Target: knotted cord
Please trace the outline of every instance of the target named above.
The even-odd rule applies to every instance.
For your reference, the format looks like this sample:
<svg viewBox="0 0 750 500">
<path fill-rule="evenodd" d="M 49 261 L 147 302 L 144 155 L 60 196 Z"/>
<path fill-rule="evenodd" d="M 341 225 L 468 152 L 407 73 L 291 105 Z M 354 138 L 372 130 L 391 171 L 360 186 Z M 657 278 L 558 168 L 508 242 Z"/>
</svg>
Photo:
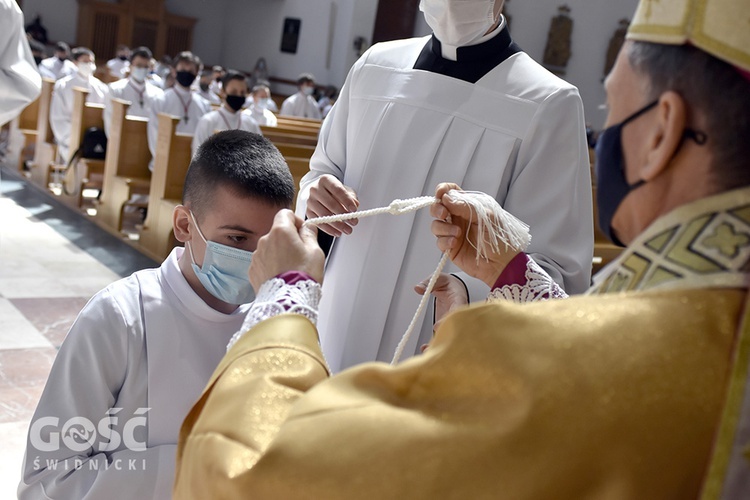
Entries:
<svg viewBox="0 0 750 500">
<path fill-rule="evenodd" d="M 470 217 L 467 229 L 467 237 L 475 213 L 476 214 L 478 239 L 476 245 L 468 239 L 477 252 L 477 261 L 481 258 L 487 259 L 491 252 L 499 252 L 501 244 L 518 251 L 526 250 L 531 238 L 528 226 L 503 209 L 494 198 L 484 193 L 452 190 L 448 193 L 456 200 L 464 202 L 470 207 Z M 401 200 L 394 200 L 389 206 L 328 216 L 306 219 L 305 224 L 314 226 L 384 214 L 401 215 L 419 210 L 440 201 L 431 195 Z M 417 309 L 406 331 L 399 342 L 391 362 L 392 366 L 398 362 L 425 308 L 437 280 L 450 257 L 449 251 L 445 251 L 430 279 Z"/>
</svg>

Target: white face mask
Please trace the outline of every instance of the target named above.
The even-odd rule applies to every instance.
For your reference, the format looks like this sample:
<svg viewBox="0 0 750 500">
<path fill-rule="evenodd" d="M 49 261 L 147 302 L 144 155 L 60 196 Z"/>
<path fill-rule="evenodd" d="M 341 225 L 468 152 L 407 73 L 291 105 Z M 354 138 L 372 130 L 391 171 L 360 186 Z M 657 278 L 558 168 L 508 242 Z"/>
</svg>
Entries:
<svg viewBox="0 0 750 500">
<path fill-rule="evenodd" d="M 419 8 L 424 14 L 426 22 L 432 29 L 438 40 L 442 43 L 453 46 L 464 46 L 472 43 L 484 36 L 495 23 L 494 10 L 495 0 L 421 0 Z"/>
<path fill-rule="evenodd" d="M 138 82 L 143 83 L 146 79 L 150 73 L 149 68 L 137 67 L 131 67 L 131 77 Z"/>
<path fill-rule="evenodd" d="M 95 70 L 95 66 L 93 63 L 85 62 L 78 62 L 77 65 L 78 71 L 83 78 L 88 78 L 93 74 Z"/>
<path fill-rule="evenodd" d="M 303 95 L 304 94 L 308 96 L 312 95 L 313 93 L 314 88 L 310 86 L 306 86 L 302 88 Z"/>
</svg>

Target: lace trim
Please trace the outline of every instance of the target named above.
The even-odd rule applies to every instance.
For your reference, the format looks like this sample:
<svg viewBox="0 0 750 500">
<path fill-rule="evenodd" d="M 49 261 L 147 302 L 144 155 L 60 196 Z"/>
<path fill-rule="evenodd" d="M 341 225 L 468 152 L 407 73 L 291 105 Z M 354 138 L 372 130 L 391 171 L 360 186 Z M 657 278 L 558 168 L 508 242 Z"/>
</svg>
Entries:
<svg viewBox="0 0 750 500">
<path fill-rule="evenodd" d="M 317 282 L 310 280 L 299 281 L 291 285 L 279 278 L 273 278 L 262 285 L 246 317 L 240 330 L 234 334 L 227 346 L 227 351 L 248 331 L 257 324 L 264 320 L 283 313 L 289 313 L 300 314 L 308 318 L 313 324 L 317 324 L 318 312 L 318 306 L 321 296 L 321 286 Z"/>
<path fill-rule="evenodd" d="M 493 289 L 488 296 L 487 301 L 501 300 L 505 300 L 517 303 L 523 303 L 554 299 L 567 298 L 568 296 L 562 288 L 532 259 L 528 257 L 525 272 L 526 283 L 522 285 L 516 283 Z"/>
</svg>

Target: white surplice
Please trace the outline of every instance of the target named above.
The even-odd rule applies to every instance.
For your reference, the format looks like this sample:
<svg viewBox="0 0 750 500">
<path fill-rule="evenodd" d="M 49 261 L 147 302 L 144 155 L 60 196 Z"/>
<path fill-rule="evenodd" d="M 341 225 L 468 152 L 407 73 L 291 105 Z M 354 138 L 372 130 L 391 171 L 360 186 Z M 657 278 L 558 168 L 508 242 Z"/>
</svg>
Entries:
<svg viewBox="0 0 750 500">
<path fill-rule="evenodd" d="M 210 103 L 195 93 L 176 84 L 171 88 L 166 90 L 161 97 L 154 99 L 149 117 L 148 132 L 148 142 L 152 157 L 155 157 L 158 134 L 158 113 L 165 113 L 180 118 L 179 122 L 176 127 L 176 132 L 184 134 L 194 134 L 200 118 L 211 110 Z"/>
<path fill-rule="evenodd" d="M 576 88 L 549 73 L 523 52 L 517 52 L 473 83 L 424 70 L 412 69 L 429 37 L 376 44 L 354 64 L 336 103 L 322 125 L 318 146 L 310 162 L 311 171 L 302 179 L 296 212 L 304 217 L 310 186 L 320 175 L 331 174 L 356 191 L 362 209 L 386 206 L 393 200 L 433 194 L 439 182 L 455 182 L 464 189 L 491 193 L 503 207 L 531 226 L 532 240 L 528 252 L 569 294 L 585 291 L 589 286 L 593 243 L 591 183 L 581 98 Z M 327 263 L 318 327 L 325 355 L 333 371 L 375 359 L 389 362 L 421 299 L 413 290 L 414 285 L 432 274 L 441 256 L 430 230 L 431 218 L 427 209 L 409 215 L 362 218 L 351 234 L 336 239 Z M 431 335 L 432 315 L 428 314 L 421 331 L 422 340 Z M 483 300 L 488 290 L 475 282 L 469 286 L 479 292 L 471 300 Z M 415 334 L 404 353 L 416 353 L 421 342 Z"/>
<path fill-rule="evenodd" d="M 227 110 L 223 106 L 217 110 L 212 111 L 203 116 L 200 120 L 194 134 L 192 144 L 192 153 L 194 156 L 198 148 L 203 142 L 216 132 L 227 130 L 242 130 L 262 135 L 259 125 L 249 114 L 240 111 L 232 113 Z"/>
<path fill-rule="evenodd" d="M 163 95 L 163 90 L 147 80 L 145 83 L 140 83 L 131 78 L 116 81 L 109 84 L 109 92 L 105 99 L 105 106 L 103 115 L 105 130 L 108 135 L 111 123 L 112 111 L 112 99 L 116 98 L 124 100 L 131 103 L 127 110 L 127 116 L 133 116 L 149 118 L 152 104 L 155 100 Z"/>
<path fill-rule="evenodd" d="M 31 424 L 19 494 L 20 498 L 57 498 L 160 499 L 171 498 L 176 444 L 183 419 L 204 388 L 210 376 L 225 353 L 228 341 L 241 326 L 250 305 L 243 305 L 231 314 L 223 314 L 209 307 L 191 288 L 177 265 L 183 248 L 176 248 L 159 268 L 140 271 L 111 285 L 93 297 L 79 315 L 59 351 Z M 42 442 L 50 442 L 72 418 L 87 419 L 97 426 L 91 447 L 81 452 L 67 446 L 63 439 L 54 451 L 40 451 L 32 438 L 37 434 Z M 116 419 L 109 420 L 109 427 L 122 439 L 104 452 L 99 445 L 107 442 L 98 426 L 109 411 Z M 58 420 L 35 431 L 34 422 L 44 423 L 43 417 L 54 417 Z M 145 444 L 146 450 L 135 451 L 127 445 L 133 441 Z"/>
<path fill-rule="evenodd" d="M 277 119 L 273 112 L 266 108 L 262 108 L 256 105 L 252 99 L 249 99 L 250 104 L 243 112 L 248 114 L 260 125 L 275 127 L 278 123 Z"/>
<path fill-rule="evenodd" d="M 74 97 L 73 88 L 83 88 L 89 90 L 86 100 L 87 103 L 103 104 L 109 87 L 92 75 L 85 79 L 77 72 L 59 80 L 55 84 L 50 107 L 50 124 L 58 149 L 58 155 L 61 161 L 66 162 L 75 151 L 69 150 L 73 104 Z M 73 145 L 76 149 L 79 145 Z"/>
<path fill-rule="evenodd" d="M 301 92 L 297 92 L 283 101 L 279 115 L 284 116 L 289 116 L 321 120 L 321 115 L 316 102 L 312 97 Z"/>
<path fill-rule="evenodd" d="M 25 107 L 39 95 L 41 87 L 41 77 L 37 69 L 23 29 L 23 15 L 15 0 L 0 0 L 0 126 L 16 117 Z"/>
<path fill-rule="evenodd" d="M 43 59 L 40 63 L 40 67 L 44 68 L 45 72 L 44 76 L 50 76 L 56 80 L 58 80 L 67 76 L 74 74 L 78 71 L 76 64 L 69 59 L 61 60 L 58 57 L 55 56 Z"/>
</svg>

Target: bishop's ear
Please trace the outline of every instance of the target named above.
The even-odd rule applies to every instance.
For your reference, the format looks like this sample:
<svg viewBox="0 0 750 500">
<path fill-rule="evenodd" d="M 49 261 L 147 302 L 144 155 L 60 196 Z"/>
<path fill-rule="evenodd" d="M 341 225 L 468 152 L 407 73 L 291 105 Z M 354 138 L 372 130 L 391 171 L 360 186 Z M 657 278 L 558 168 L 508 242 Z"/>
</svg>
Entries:
<svg viewBox="0 0 750 500">
<path fill-rule="evenodd" d="M 191 240 L 191 234 L 189 229 L 190 217 L 190 212 L 188 208 L 183 205 L 178 205 L 174 208 L 173 215 L 173 230 L 175 237 L 179 242 L 184 243 Z"/>
<path fill-rule="evenodd" d="M 685 101 L 677 92 L 667 91 L 660 96 L 656 109 L 656 122 L 645 142 L 648 148 L 646 165 L 642 166 L 641 178 L 647 181 L 652 180 L 668 168 L 681 146 L 685 130 L 688 125 L 687 120 L 687 106 Z"/>
</svg>

